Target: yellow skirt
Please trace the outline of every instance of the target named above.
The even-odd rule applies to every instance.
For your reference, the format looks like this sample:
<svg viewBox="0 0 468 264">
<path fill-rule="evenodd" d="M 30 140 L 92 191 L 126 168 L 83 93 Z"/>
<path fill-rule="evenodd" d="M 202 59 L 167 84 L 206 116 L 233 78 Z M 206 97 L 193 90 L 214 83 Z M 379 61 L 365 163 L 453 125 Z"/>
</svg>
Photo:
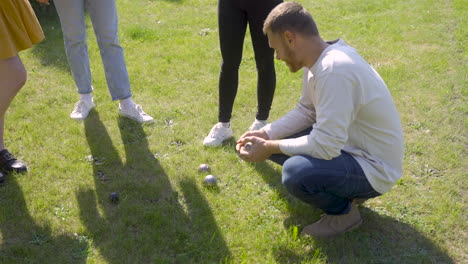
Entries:
<svg viewBox="0 0 468 264">
<path fill-rule="evenodd" d="M 29 48 L 33 45 L 41 41 L 44 37 L 42 29 L 28 0 L 1 0 L 0 9 L 0 59 L 3 59 L 13 57 L 17 55 L 19 51 Z"/>
</svg>

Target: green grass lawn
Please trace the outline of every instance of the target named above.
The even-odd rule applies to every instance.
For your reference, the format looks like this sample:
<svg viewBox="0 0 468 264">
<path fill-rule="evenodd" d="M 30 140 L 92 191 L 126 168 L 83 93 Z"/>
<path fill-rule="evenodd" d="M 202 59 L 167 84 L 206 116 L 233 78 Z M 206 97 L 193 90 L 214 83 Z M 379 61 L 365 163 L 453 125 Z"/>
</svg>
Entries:
<svg viewBox="0 0 468 264">
<path fill-rule="evenodd" d="M 333 240 L 317 240 L 297 235 L 304 226 L 318 219 L 321 212 L 300 202 L 287 193 L 281 183 L 281 168 L 270 162 L 251 164 L 239 160 L 234 150 L 235 139 L 218 148 L 206 148 L 200 143 L 217 120 L 217 83 L 221 59 L 217 33 L 216 0 L 118 0 L 121 44 L 124 48 L 135 101 L 155 118 L 155 124 L 143 126 L 118 116 L 118 104 L 111 101 L 91 24 L 87 22 L 96 109 L 84 123 L 71 120 L 69 114 L 78 98 L 65 56 L 59 22 L 55 13 L 44 9 L 38 14 L 46 36 L 42 43 L 20 54 L 29 74 L 28 81 L 11 106 L 6 118 L 6 147 L 29 164 L 29 174 L 10 176 L 0 190 L 0 263 L 468 263 L 467 179 L 468 163 L 468 54 L 468 2 L 464 0 L 368 0 L 299 1 L 312 13 L 324 38 L 329 40 L 341 37 L 361 53 L 383 77 L 392 93 L 401 115 L 405 138 L 404 176 L 391 192 L 368 202 L 362 210 L 364 222 L 360 229 Z M 256 109 L 256 72 L 250 37 L 246 37 L 244 55 L 240 72 L 240 84 L 232 121 L 235 138 L 239 137 L 254 120 Z M 277 62 L 277 88 L 270 119 L 274 120 L 293 108 L 300 94 L 301 73 L 291 74 L 283 63 Z M 205 188 L 202 182 L 204 175 L 196 172 L 200 163 L 208 163 L 219 180 L 217 188 Z M 112 204 L 108 197 L 111 192 L 120 192 L 120 203 Z"/>
</svg>

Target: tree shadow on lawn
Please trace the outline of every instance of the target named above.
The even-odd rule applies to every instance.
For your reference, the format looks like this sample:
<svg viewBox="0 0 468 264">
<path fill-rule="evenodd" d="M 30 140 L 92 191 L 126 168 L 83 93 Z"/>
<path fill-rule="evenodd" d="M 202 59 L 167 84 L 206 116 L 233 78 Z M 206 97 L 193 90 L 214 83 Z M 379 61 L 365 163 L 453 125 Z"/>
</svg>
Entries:
<svg viewBox="0 0 468 264">
<path fill-rule="evenodd" d="M 29 213 L 22 191 L 16 180 L 16 177 L 28 177 L 28 175 L 9 175 L 8 181 L 4 186 L 0 187 L 0 228 L 1 235 L 0 256 L 0 263 L 86 263 L 86 255 L 82 253 L 88 249 L 87 244 L 78 237 L 74 237 L 65 235 L 54 235 L 49 226 L 42 226 L 36 223 Z"/>
<path fill-rule="evenodd" d="M 80 217 L 101 255 L 110 263 L 170 263 L 219 262 L 230 257 L 230 253 L 216 223 L 208 205 L 194 183 L 190 181 L 181 182 L 182 195 L 174 190 L 166 173 L 150 150 L 141 124 L 125 118 L 119 118 L 118 122 L 125 149 L 126 163 L 123 163 L 96 111 L 92 111 L 90 115 L 85 121 L 86 137 L 92 153 L 94 164 L 95 191 L 91 189 L 81 189 L 77 194 L 80 207 Z M 112 203 L 109 198 L 110 192 L 119 192 L 120 199 L 119 203 Z M 185 213 L 181 200 L 185 201 L 188 213 Z M 209 243 L 214 243 L 210 248 Z"/>
<path fill-rule="evenodd" d="M 327 258 L 327 262 L 332 263 L 446 263 L 455 263 L 445 252 L 412 226 L 406 223 L 400 222 L 391 217 L 379 214 L 366 207 L 361 207 L 360 211 L 363 218 L 363 225 L 354 231 L 329 240 L 308 238 L 300 238 L 313 245 L 309 252 L 303 255 L 299 255 L 291 248 L 287 244 L 274 246 L 273 251 L 278 263 L 299 263 L 313 258 L 317 248 Z M 297 226 L 300 232 L 305 226 L 319 219 L 319 215 L 322 214 L 321 210 L 312 207 L 300 201 L 288 193 L 281 183 L 281 171 L 275 169 L 265 162 L 254 164 L 256 170 L 261 174 L 266 183 L 278 192 L 280 197 L 287 202 L 288 209 L 291 215 L 283 222 L 286 228 Z"/>
</svg>

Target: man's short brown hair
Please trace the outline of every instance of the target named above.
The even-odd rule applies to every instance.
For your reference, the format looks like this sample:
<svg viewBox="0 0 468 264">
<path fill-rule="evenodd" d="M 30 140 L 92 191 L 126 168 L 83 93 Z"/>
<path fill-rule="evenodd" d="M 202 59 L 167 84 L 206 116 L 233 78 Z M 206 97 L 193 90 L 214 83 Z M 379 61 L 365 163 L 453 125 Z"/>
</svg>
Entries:
<svg viewBox="0 0 468 264">
<path fill-rule="evenodd" d="M 305 35 L 318 36 L 319 34 L 317 27 L 312 17 L 308 11 L 303 7 L 299 4 L 295 2 L 285 2 L 275 7 L 270 13 L 266 19 L 264 23 L 263 31 L 265 34 L 269 31 L 273 33 L 282 33 L 286 31 L 298 32 Z"/>
</svg>

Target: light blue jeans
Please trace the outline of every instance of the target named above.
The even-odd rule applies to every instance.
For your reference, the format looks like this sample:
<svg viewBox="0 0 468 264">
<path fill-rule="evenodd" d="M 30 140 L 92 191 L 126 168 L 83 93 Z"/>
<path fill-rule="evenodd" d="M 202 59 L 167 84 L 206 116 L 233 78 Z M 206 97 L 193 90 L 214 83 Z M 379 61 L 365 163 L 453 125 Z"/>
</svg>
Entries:
<svg viewBox="0 0 468 264">
<path fill-rule="evenodd" d="M 129 80 L 124 58 L 123 50 L 118 41 L 118 19 L 115 0 L 53 0 L 61 22 L 67 58 L 77 87 L 78 93 L 83 94 L 92 92 L 91 74 L 90 70 L 88 50 L 86 39 L 85 9 L 90 16 L 99 47 L 109 91 L 113 100 L 125 99 L 131 97 Z"/>
</svg>

